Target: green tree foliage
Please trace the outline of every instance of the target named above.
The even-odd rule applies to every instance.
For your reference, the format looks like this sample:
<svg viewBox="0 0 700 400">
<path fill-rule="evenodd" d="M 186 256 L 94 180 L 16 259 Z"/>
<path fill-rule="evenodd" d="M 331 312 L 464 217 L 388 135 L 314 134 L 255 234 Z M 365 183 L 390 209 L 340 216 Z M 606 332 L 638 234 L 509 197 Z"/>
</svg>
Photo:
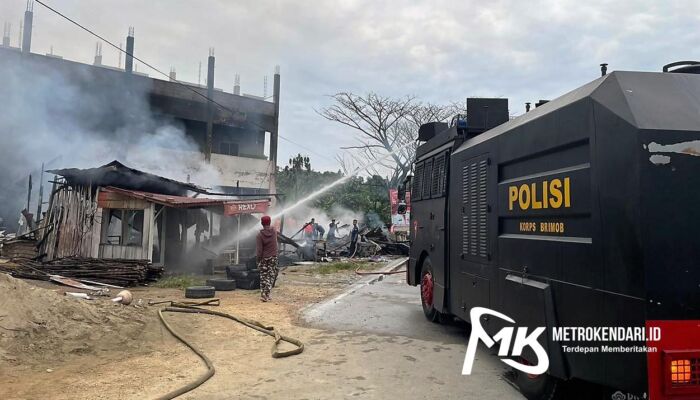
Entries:
<svg viewBox="0 0 700 400">
<path fill-rule="evenodd" d="M 376 175 L 368 177 L 355 176 L 350 178 L 344 183 L 332 189 L 311 201 L 310 206 L 321 209 L 329 213 L 335 205 L 354 211 L 366 214 L 376 213 L 385 222 L 389 222 L 390 216 L 390 208 L 388 196 L 386 179 Z M 300 154 L 289 160 L 289 164 L 282 169 L 278 168 L 276 185 L 278 192 L 285 194 L 285 202 L 292 203 L 325 186 L 343 177 L 343 172 L 317 171 L 312 169 L 309 157 Z"/>
</svg>

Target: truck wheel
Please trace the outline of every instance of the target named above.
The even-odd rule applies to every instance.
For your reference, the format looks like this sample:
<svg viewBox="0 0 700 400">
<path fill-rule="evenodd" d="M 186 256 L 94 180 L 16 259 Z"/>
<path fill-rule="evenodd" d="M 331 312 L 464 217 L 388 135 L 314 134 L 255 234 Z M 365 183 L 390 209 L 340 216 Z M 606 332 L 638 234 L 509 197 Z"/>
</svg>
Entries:
<svg viewBox="0 0 700 400">
<path fill-rule="evenodd" d="M 439 322 L 441 319 L 441 313 L 436 310 L 433 303 L 434 289 L 434 277 L 432 265 L 429 258 L 426 258 L 423 262 L 421 270 L 421 279 L 420 283 L 422 306 L 424 314 L 429 321 L 434 322 Z"/>
<path fill-rule="evenodd" d="M 515 377 L 515 382 L 523 395 L 529 400 L 550 400 L 554 398 L 558 385 L 558 380 L 548 374 L 533 375 L 514 369 Z M 524 364 L 529 364 L 522 358 L 518 361 Z"/>
</svg>

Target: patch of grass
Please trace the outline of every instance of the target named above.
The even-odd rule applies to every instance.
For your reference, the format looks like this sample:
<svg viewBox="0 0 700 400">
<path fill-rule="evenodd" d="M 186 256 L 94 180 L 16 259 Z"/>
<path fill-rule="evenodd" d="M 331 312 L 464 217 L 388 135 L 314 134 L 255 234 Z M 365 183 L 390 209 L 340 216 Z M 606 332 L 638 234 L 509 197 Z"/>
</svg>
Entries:
<svg viewBox="0 0 700 400">
<path fill-rule="evenodd" d="M 160 288 L 174 288 L 183 289 L 190 286 L 199 286 L 204 284 L 206 282 L 202 279 L 191 275 L 173 275 L 171 276 L 164 277 L 157 281 L 153 286 Z"/>
<path fill-rule="evenodd" d="M 363 262 L 349 262 L 337 261 L 339 262 L 324 263 L 314 268 L 314 272 L 321 274 L 329 274 L 336 273 L 342 271 L 354 271 L 359 267 L 360 270 L 364 270 L 373 269 L 378 267 L 377 263 Z"/>
</svg>

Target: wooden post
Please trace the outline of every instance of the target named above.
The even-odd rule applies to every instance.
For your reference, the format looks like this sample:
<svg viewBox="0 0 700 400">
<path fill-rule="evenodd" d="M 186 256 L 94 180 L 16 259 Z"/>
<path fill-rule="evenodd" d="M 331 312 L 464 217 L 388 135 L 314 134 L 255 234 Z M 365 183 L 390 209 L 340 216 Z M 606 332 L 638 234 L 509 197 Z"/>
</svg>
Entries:
<svg viewBox="0 0 700 400">
<path fill-rule="evenodd" d="M 43 181 L 44 163 L 42 162 L 40 174 L 39 199 L 38 197 L 38 200 L 37 213 L 35 217 L 36 224 L 38 225 L 41 219 L 42 206 L 43 198 Z"/>
<path fill-rule="evenodd" d="M 235 264 L 238 265 L 240 260 L 239 256 L 240 246 L 240 220 L 241 218 L 239 213 L 237 216 L 237 230 L 236 243 L 236 247 Z"/>
</svg>

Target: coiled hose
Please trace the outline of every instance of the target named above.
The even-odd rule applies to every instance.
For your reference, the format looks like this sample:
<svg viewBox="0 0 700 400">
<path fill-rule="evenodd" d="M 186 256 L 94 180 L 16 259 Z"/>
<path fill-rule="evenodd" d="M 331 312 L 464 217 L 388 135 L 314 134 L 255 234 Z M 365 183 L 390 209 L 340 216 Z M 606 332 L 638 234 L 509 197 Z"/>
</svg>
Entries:
<svg viewBox="0 0 700 400">
<path fill-rule="evenodd" d="M 186 340 L 170 326 L 164 317 L 163 312 L 202 314 L 213 315 L 233 320 L 259 332 L 266 334 L 275 338 L 271 351 L 272 358 L 279 358 L 286 357 L 302 353 L 304 349 L 304 344 L 299 340 L 279 334 L 273 327 L 264 325 L 257 321 L 245 319 L 237 316 L 221 312 L 199 308 L 199 306 L 210 305 L 219 305 L 219 298 L 202 302 L 176 302 L 170 301 L 170 306 L 158 310 L 158 314 L 161 321 L 165 327 L 172 335 L 195 353 L 203 361 L 207 368 L 207 371 L 194 381 L 177 389 L 159 397 L 155 400 L 170 400 L 197 388 L 209 379 L 215 374 L 215 369 L 210 359 L 200 350 Z M 278 346 L 281 341 L 287 342 L 296 346 L 296 348 L 288 351 L 279 351 Z"/>
</svg>

